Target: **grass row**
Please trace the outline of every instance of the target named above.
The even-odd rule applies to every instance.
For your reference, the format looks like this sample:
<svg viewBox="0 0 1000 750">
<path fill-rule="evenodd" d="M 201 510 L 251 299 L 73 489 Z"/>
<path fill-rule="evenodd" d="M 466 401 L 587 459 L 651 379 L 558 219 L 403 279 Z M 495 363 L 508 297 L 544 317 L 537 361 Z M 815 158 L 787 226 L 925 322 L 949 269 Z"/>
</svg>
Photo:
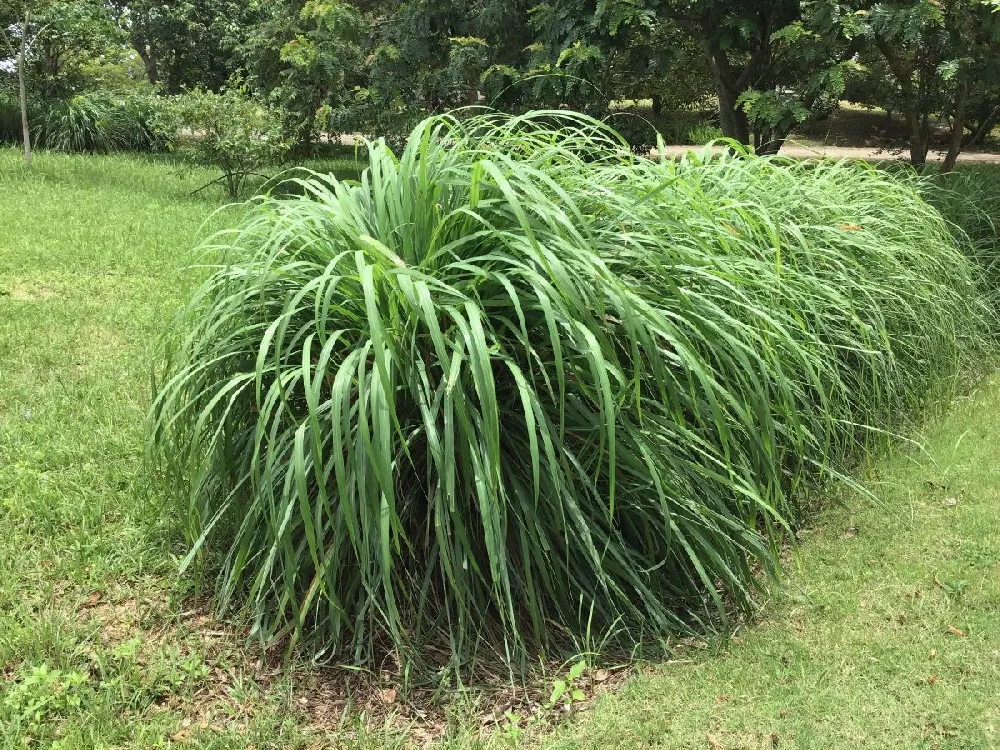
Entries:
<svg viewBox="0 0 1000 750">
<path fill-rule="evenodd" d="M 457 672 L 481 658 L 522 664 L 534 654 L 585 650 L 594 637 L 628 648 L 725 623 L 732 609 L 747 611 L 764 574 L 777 572 L 788 530 L 804 518 L 807 495 L 883 447 L 886 435 L 945 388 L 967 363 L 990 351 L 990 310 L 980 292 L 978 268 L 913 182 L 863 165 L 786 163 L 730 155 L 655 162 L 633 156 L 616 133 L 580 115 L 538 113 L 518 118 L 430 119 L 417 128 L 399 158 L 381 143 L 369 146 L 369 168 L 357 184 L 316 177 L 302 182 L 305 196 L 260 199 L 239 228 L 216 237 L 203 249 L 210 274 L 174 326 L 154 403 L 153 446 L 186 509 L 193 548 L 184 565 L 206 553 L 221 612 L 248 612 L 264 641 L 306 645 L 331 658 L 372 666 L 387 652 L 409 669 L 433 646 Z"/>
</svg>

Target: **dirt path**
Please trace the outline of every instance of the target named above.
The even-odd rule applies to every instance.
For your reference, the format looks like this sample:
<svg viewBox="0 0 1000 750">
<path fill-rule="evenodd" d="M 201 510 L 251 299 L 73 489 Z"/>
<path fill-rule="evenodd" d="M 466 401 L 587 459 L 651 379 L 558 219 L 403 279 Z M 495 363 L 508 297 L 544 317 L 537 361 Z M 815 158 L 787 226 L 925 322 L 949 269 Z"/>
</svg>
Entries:
<svg viewBox="0 0 1000 750">
<path fill-rule="evenodd" d="M 817 144 L 790 143 L 781 148 L 780 155 L 800 159 L 814 158 L 855 159 L 870 161 L 908 161 L 908 151 L 895 149 L 832 146 L 825 146 Z M 1000 153 L 970 151 L 960 154 L 959 163 L 1000 164 Z M 679 156 L 692 150 L 699 150 L 700 147 L 675 145 L 665 147 L 665 153 L 670 156 Z M 928 163 L 942 162 L 946 153 L 932 151 L 928 155 Z M 714 150 L 721 151 L 723 147 L 717 146 Z"/>
<path fill-rule="evenodd" d="M 909 157 L 906 147 L 889 149 L 876 147 L 857 147 L 826 145 L 806 141 L 802 142 L 789 142 L 780 150 L 780 155 L 798 159 L 819 158 L 846 159 L 855 159 L 869 161 L 907 161 Z M 1000 152 L 967 151 L 959 155 L 959 162 L 974 164 L 1000 164 Z M 665 147 L 665 153 L 672 157 L 680 156 L 690 151 L 698 151 L 702 147 L 683 145 L 670 145 Z M 336 140 L 342 145 L 355 146 L 364 139 L 358 134 L 343 134 Z M 938 163 L 944 160 L 945 151 L 932 151 L 928 153 L 927 162 Z M 713 150 L 717 152 L 723 150 L 724 146 L 716 146 Z M 654 150 L 650 153 L 655 156 L 658 152 Z"/>
</svg>

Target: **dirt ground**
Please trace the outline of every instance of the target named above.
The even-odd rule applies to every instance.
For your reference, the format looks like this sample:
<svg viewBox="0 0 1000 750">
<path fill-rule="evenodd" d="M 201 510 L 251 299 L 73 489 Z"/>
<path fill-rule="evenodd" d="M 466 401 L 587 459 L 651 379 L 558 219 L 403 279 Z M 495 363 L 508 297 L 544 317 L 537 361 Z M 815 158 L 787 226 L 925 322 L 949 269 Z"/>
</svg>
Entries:
<svg viewBox="0 0 1000 750">
<path fill-rule="evenodd" d="M 878 147 L 856 147 L 804 144 L 789 142 L 782 147 L 779 155 L 799 159 L 816 158 L 855 159 L 869 161 L 906 161 L 909 157 L 908 150 L 896 148 L 889 149 Z M 960 154 L 959 163 L 1000 164 L 1000 153 L 969 151 Z M 689 146 L 666 146 L 665 153 L 670 156 L 679 156 L 693 150 L 700 150 L 701 147 Z M 943 161 L 945 153 L 932 151 L 928 155 L 928 163 Z M 714 149 L 720 152 L 723 147 L 719 146 Z"/>
</svg>

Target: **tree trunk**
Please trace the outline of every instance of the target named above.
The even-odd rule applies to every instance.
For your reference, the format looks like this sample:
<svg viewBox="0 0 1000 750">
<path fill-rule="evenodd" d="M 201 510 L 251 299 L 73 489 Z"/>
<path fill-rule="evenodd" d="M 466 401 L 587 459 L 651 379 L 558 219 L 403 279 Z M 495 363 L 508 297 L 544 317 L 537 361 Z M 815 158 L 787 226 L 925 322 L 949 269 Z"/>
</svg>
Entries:
<svg viewBox="0 0 1000 750">
<path fill-rule="evenodd" d="M 726 53 L 715 42 L 709 42 L 708 55 L 719 103 L 720 126 L 725 136 L 745 145 L 751 144 L 749 125 L 745 112 L 737 106 L 739 92 L 736 87 L 730 64 Z"/>
<path fill-rule="evenodd" d="M 922 114 L 918 111 L 920 98 L 914 89 L 912 80 L 913 70 L 906 65 L 894 47 L 883 39 L 878 39 L 876 43 L 886 60 L 890 69 L 895 77 L 903 95 L 903 110 L 906 120 L 909 135 L 911 164 L 920 172 L 924 167 L 929 146 L 929 117 L 927 113 Z"/>
<path fill-rule="evenodd" d="M 745 145 L 750 145 L 751 139 L 749 125 L 745 112 L 737 106 L 737 95 L 720 79 L 716 77 L 716 89 L 719 102 L 720 125 L 724 135 Z"/>
<path fill-rule="evenodd" d="M 992 131 L 1000 121 L 1000 106 L 997 106 L 985 120 L 983 120 L 979 127 L 971 136 L 965 145 L 972 146 L 981 146 Z"/>
<path fill-rule="evenodd" d="M 906 105 L 906 116 L 909 133 L 910 157 L 911 165 L 919 171 L 922 170 L 926 162 L 926 157 L 929 147 L 924 138 L 924 129 L 922 128 L 919 114 L 912 103 L 908 102 Z"/>
<path fill-rule="evenodd" d="M 662 113 L 662 98 L 658 95 L 653 95 L 651 101 L 651 107 L 653 115 L 659 117 Z"/>
<path fill-rule="evenodd" d="M 961 151 L 964 133 L 969 89 L 968 83 L 962 83 L 959 90 L 952 127 L 951 140 L 946 157 L 941 167 L 941 173 L 946 173 L 953 170 Z"/>
<path fill-rule="evenodd" d="M 143 39 L 134 34 L 131 37 L 131 44 L 139 56 L 143 64 L 147 74 L 148 79 L 152 86 L 156 86 L 159 80 L 158 65 L 155 50 L 152 44 L 146 45 Z"/>
<path fill-rule="evenodd" d="M 776 134 L 770 133 L 763 138 L 761 138 L 761 142 L 755 151 L 757 155 L 765 156 L 778 154 L 785 141 L 785 137 L 778 137 Z"/>
<path fill-rule="evenodd" d="M 922 148 L 922 165 L 926 163 L 926 159 L 930 148 L 931 139 L 930 112 L 923 112 L 921 116 L 920 135 L 921 133 L 920 141 Z"/>
<path fill-rule="evenodd" d="M 786 127 L 768 126 L 764 126 L 754 132 L 754 136 L 755 154 L 762 156 L 770 156 L 778 154 L 784 143 L 792 130 Z M 808 108 L 812 109 L 812 103 L 808 102 Z"/>
<path fill-rule="evenodd" d="M 24 151 L 25 167 L 30 169 L 32 158 L 32 154 L 29 121 L 28 116 L 25 77 L 26 55 L 28 28 L 28 12 L 25 11 L 22 27 L 20 51 L 17 66 L 22 130 Z"/>
</svg>

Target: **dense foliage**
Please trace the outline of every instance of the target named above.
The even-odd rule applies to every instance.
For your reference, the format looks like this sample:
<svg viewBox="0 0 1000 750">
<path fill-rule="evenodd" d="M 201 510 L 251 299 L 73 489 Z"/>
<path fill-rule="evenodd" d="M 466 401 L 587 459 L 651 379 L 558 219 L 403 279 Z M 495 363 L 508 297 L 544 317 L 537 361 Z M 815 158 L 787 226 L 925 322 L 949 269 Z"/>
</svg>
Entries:
<svg viewBox="0 0 1000 750">
<path fill-rule="evenodd" d="M 1000 309 L 1000 176 L 995 168 L 971 166 L 962 170 L 943 175 L 923 184 L 927 200 L 939 209 L 951 226 L 959 242 L 964 244 L 981 269 L 980 280 L 983 294 L 989 298 L 996 309 Z"/>
<path fill-rule="evenodd" d="M 152 445 L 174 487 L 187 498 L 193 556 L 206 551 L 221 571 L 216 602 L 224 610 L 248 608 L 263 638 L 289 637 L 364 664 L 387 647 L 409 661 L 430 641 L 462 663 L 486 640 L 505 659 L 611 630 L 623 644 L 717 621 L 747 603 L 761 576 L 778 568 L 780 547 L 811 489 L 877 449 L 889 431 L 989 341 L 973 265 L 913 184 L 871 168 L 841 164 L 783 165 L 747 155 L 659 162 L 633 157 L 617 134 L 582 116 L 540 113 L 521 118 L 429 119 L 416 129 L 399 157 L 380 142 L 369 146 L 370 168 L 354 184 L 318 177 L 303 181 L 301 198 L 261 198 L 245 223 L 204 247 L 211 274 L 173 326 L 152 412 Z"/>
<path fill-rule="evenodd" d="M 246 179 L 266 167 L 279 162 L 290 146 L 290 142 L 282 136 L 280 114 L 265 104 L 247 97 L 242 90 L 232 89 L 220 94 L 209 91 L 196 90 L 167 99 L 161 107 L 160 128 L 171 134 L 171 146 L 199 164 L 220 169 L 223 173 L 218 181 L 225 183 L 228 195 L 234 199 L 241 194 Z"/>
<path fill-rule="evenodd" d="M 42 111 L 83 91 L 147 87 L 172 96 L 194 88 L 217 92 L 243 86 L 281 112 L 284 136 L 306 153 L 332 136 L 356 133 L 400 143 L 416 122 L 431 114 L 479 103 L 513 113 L 548 107 L 572 109 L 615 121 L 637 149 L 649 149 L 658 130 L 682 141 L 691 129 L 679 126 L 694 113 L 709 126 L 761 153 L 775 153 L 797 127 L 828 115 L 845 96 L 865 106 L 884 107 L 904 119 L 912 164 L 922 167 L 940 121 L 948 128 L 946 172 L 966 144 L 982 145 L 1000 119 L 1000 5 L 994 0 L 768 0 L 752 3 L 729 0 L 477 0 L 473 2 L 380 0 L 188 0 L 179 4 L 141 0 L 16 0 L 0 10 L 5 52 L 14 61 L 24 29 L 30 39 L 24 64 L 33 110 Z M 0 95 L 14 96 L 15 76 L 0 73 Z"/>
</svg>

